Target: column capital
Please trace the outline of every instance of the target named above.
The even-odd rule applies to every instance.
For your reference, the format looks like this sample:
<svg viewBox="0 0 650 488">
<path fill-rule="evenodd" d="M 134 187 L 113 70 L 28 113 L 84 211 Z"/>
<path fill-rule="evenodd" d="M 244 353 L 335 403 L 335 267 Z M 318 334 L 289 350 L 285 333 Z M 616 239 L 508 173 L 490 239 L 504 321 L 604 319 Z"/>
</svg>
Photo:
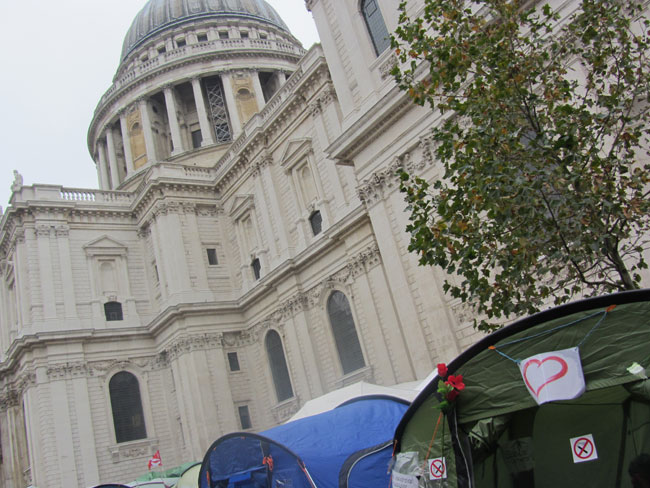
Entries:
<svg viewBox="0 0 650 488">
<path fill-rule="evenodd" d="M 175 87 L 176 86 L 172 83 L 167 83 L 162 86 L 162 90 L 165 91 L 172 91 Z"/>
</svg>

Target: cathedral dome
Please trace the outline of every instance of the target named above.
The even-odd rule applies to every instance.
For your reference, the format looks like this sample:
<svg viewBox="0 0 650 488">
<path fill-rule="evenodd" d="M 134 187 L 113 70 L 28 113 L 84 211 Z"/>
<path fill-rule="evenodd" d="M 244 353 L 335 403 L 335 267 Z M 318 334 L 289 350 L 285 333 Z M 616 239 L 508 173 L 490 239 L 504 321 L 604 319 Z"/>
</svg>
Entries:
<svg viewBox="0 0 650 488">
<path fill-rule="evenodd" d="M 121 59 L 123 60 L 136 48 L 148 39 L 164 29 L 199 19 L 221 17 L 237 17 L 265 22 L 269 23 L 287 32 L 289 29 L 274 9 L 264 0 L 150 0 L 137 15 L 127 33 L 124 40 Z"/>
</svg>

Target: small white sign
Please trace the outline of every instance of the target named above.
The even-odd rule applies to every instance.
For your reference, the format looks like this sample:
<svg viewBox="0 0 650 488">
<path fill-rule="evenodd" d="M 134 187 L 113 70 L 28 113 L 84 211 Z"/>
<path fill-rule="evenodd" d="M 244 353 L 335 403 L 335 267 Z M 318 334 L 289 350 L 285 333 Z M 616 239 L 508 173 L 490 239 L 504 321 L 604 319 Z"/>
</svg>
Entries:
<svg viewBox="0 0 650 488">
<path fill-rule="evenodd" d="M 518 364 L 524 382 L 529 392 L 538 404 L 554 401 L 575 399 L 583 394 L 585 390 L 585 384 L 578 347 L 539 354 L 523 360 Z"/>
<path fill-rule="evenodd" d="M 435 480 L 446 479 L 447 477 L 446 461 L 444 457 L 440 457 L 428 460 L 429 470 L 429 476 L 430 480 Z"/>
<path fill-rule="evenodd" d="M 598 459 L 595 443 L 592 434 L 589 434 L 569 439 L 574 463 L 579 463 Z"/>
<path fill-rule="evenodd" d="M 407 475 L 392 471 L 392 488 L 418 488 L 418 478 L 413 475 Z"/>
</svg>

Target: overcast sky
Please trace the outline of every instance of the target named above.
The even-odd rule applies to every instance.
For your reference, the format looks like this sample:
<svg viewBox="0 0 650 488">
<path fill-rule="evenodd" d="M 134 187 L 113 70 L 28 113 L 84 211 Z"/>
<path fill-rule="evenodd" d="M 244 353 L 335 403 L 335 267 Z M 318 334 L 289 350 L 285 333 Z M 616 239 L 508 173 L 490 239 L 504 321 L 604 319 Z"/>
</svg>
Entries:
<svg viewBox="0 0 650 488">
<path fill-rule="evenodd" d="M 123 38 L 135 16 L 147 0 L 16 0 L 0 0 L 0 64 L 2 71 L 0 78 L 0 205 L 6 209 L 15 168 L 23 175 L 25 186 L 37 183 L 61 185 L 70 188 L 98 188 L 97 175 L 86 145 L 86 134 L 94 109 L 102 94 L 109 88 L 118 64 Z M 307 49 L 319 39 L 310 11 L 305 10 L 304 0 L 267 0 L 278 12 L 293 33 Z"/>
</svg>

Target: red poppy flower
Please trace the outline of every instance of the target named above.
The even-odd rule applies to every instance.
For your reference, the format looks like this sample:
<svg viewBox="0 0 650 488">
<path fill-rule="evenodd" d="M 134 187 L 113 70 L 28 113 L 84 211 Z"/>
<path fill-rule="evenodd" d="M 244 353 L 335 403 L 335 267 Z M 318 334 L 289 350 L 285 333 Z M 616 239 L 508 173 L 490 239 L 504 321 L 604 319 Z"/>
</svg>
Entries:
<svg viewBox="0 0 650 488">
<path fill-rule="evenodd" d="M 445 363 L 439 363 L 437 366 L 438 376 L 443 377 L 445 377 L 447 374 L 447 367 Z"/>
<path fill-rule="evenodd" d="M 448 401 L 453 401 L 458 397 L 460 393 L 458 390 L 454 389 L 448 393 L 446 398 L 447 398 Z"/>
<path fill-rule="evenodd" d="M 459 391 L 463 390 L 465 388 L 465 384 L 463 383 L 463 379 L 462 375 L 456 375 L 458 376 L 450 375 L 448 379 L 445 383 L 448 385 L 452 386 L 454 388 Z"/>
</svg>

